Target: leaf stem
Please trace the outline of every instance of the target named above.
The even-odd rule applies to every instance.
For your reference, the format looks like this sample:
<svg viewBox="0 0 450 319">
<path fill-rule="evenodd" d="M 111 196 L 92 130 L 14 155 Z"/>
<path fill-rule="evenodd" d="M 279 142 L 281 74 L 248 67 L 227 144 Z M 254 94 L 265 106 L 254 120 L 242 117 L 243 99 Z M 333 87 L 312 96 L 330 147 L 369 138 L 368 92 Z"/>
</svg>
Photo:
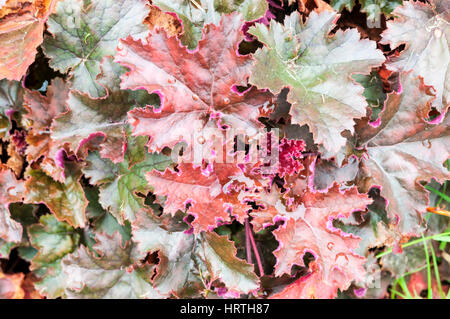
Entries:
<svg viewBox="0 0 450 319">
<path fill-rule="evenodd" d="M 251 248 L 250 233 L 251 231 L 249 225 L 249 221 L 247 217 L 245 220 L 245 228 L 246 244 L 247 263 L 252 264 L 253 263 L 252 258 Z"/>
<path fill-rule="evenodd" d="M 260 275 L 261 276 L 259 277 L 264 276 L 264 271 L 262 265 L 261 259 L 258 252 L 254 238 L 252 229 L 251 228 L 249 224 L 248 225 L 249 231 L 249 235 L 251 243 L 256 259 Z"/>
</svg>

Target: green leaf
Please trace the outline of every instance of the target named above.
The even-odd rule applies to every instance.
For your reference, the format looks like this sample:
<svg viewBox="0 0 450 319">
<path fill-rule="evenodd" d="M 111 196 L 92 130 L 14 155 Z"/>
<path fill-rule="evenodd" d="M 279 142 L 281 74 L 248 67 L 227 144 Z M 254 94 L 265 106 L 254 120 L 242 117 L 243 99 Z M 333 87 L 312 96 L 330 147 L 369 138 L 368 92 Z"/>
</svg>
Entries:
<svg viewBox="0 0 450 319">
<path fill-rule="evenodd" d="M 54 215 L 49 214 L 41 216 L 40 220 L 40 224 L 36 224 L 29 227 L 28 229 L 31 239 L 32 245 L 39 251 L 32 261 L 33 267 L 40 267 L 46 264 L 51 263 L 61 258 L 67 254 L 72 252 L 78 245 L 80 235 L 75 232 L 74 228 L 63 222 L 59 222 Z"/>
<path fill-rule="evenodd" d="M 88 204 L 82 187 L 79 181 L 82 173 L 72 164 L 66 163 L 66 178 L 64 183 L 57 182 L 40 170 L 36 170 L 30 169 L 26 172 L 27 180 L 25 184 L 26 189 L 25 196 L 25 203 L 44 203 L 56 217 L 61 221 L 66 221 L 71 225 L 75 227 L 84 227 L 87 221 L 85 215 L 85 211 Z"/>
<path fill-rule="evenodd" d="M 20 257 L 30 262 L 31 260 L 37 252 L 35 248 L 31 246 L 29 238 L 28 226 L 38 223 L 39 219 L 36 215 L 39 209 L 39 205 L 22 204 L 24 203 L 11 203 L 8 207 L 12 218 L 19 223 L 20 223 L 23 228 L 22 236 L 21 241 L 16 243 L 13 247 L 17 246 Z"/>
<path fill-rule="evenodd" d="M 0 239 L 0 258 L 8 258 L 9 255 L 11 250 L 16 246 L 17 246 L 17 243 L 11 242 L 6 241 L 2 239 Z"/>
<path fill-rule="evenodd" d="M 381 111 L 383 110 L 384 103 L 386 99 L 387 95 L 383 89 L 383 84 L 379 75 L 377 71 L 373 71 L 368 75 L 359 74 L 355 74 L 351 77 L 364 87 L 363 97 L 364 96 L 371 110 L 371 116 L 370 121 L 373 122 L 377 120 Z"/>
<path fill-rule="evenodd" d="M 328 35 L 335 26 L 336 13 L 325 11 L 319 14 L 312 12 L 304 25 L 298 13 L 293 13 L 285 19 L 284 25 L 272 20 L 269 27 L 259 23 L 248 31 L 266 45 L 254 54 L 256 61 L 249 81 L 261 89 L 268 89 L 277 95 L 285 86 L 291 88 L 286 99 L 292 105 L 290 110 L 291 122 L 300 125 L 307 124 L 312 132 L 316 143 L 323 143 L 325 149 L 334 154 L 346 143 L 346 139 L 340 134 L 345 130 L 353 132 L 354 120 L 365 116 L 367 103 L 362 95 L 364 88 L 350 79 L 353 73 L 369 73 L 372 67 L 379 66 L 385 59 L 381 51 L 376 49 L 376 43 L 367 39 L 360 40 L 360 36 L 357 29 L 339 30 L 332 36 Z"/>
<path fill-rule="evenodd" d="M 236 248 L 232 242 L 225 236 L 220 236 L 213 232 L 209 233 L 203 233 L 202 240 L 202 246 L 199 254 L 206 262 L 207 268 L 210 272 L 212 279 L 220 279 L 226 286 L 231 291 L 242 293 L 248 293 L 259 288 L 259 280 L 253 270 L 253 265 L 249 264 L 245 261 L 236 257 Z"/>
<path fill-rule="evenodd" d="M 171 232 L 161 227 L 161 223 L 156 218 L 145 211 L 141 211 L 133 225 L 133 238 L 139 251 L 145 254 L 158 252 L 159 263 L 157 275 L 154 280 L 154 287 L 162 294 L 169 297 L 172 292 L 178 293 L 188 282 L 193 265 L 191 256 L 194 252 L 194 236 L 181 231 L 177 232 Z"/>
<path fill-rule="evenodd" d="M 120 76 L 125 70 L 118 64 L 112 61 L 112 57 L 107 57 L 102 61 L 101 68 L 102 72 L 99 76 L 98 83 L 107 90 L 108 95 L 99 99 L 91 99 L 89 95 L 75 91 L 71 91 L 67 103 L 70 111 L 60 116 L 54 120 L 51 129 L 51 139 L 62 145 L 68 143 L 71 147 L 73 151 L 78 152 L 83 145 L 87 145 L 89 141 L 94 144 L 100 144 L 100 154 L 105 158 L 109 158 L 114 162 L 119 162 L 123 160 L 123 153 L 127 128 L 128 124 L 127 119 L 127 112 L 136 107 L 143 107 L 157 104 L 158 100 L 156 93 L 152 95 L 143 90 L 120 90 Z M 101 141 L 96 141 L 99 137 Z"/>
<path fill-rule="evenodd" d="M 86 247 L 80 247 L 77 251 L 72 254 L 68 255 L 63 259 L 62 266 L 64 273 L 68 275 L 66 281 L 65 293 L 68 298 L 84 298 L 93 299 L 101 298 L 110 299 L 161 298 L 161 296 L 153 287 L 150 281 L 153 271 L 153 265 L 141 264 L 140 260 L 144 259 L 145 255 L 139 254 L 133 245 L 129 241 L 123 246 L 120 234 L 116 233 L 112 236 L 100 233 L 96 235 L 97 243 L 93 246 L 98 256 L 93 255 Z"/>
<path fill-rule="evenodd" d="M 66 274 L 62 271 L 61 260 L 56 260 L 55 262 L 46 265 L 33 271 L 41 280 L 35 283 L 34 282 L 35 287 L 41 295 L 47 296 L 48 298 L 52 298 L 65 297 L 65 284 L 68 278 Z"/>
<path fill-rule="evenodd" d="M 152 4 L 167 12 L 175 13 L 179 19 L 183 21 L 183 33 L 181 36 L 181 42 L 190 49 L 197 47 L 198 42 L 202 37 L 202 30 L 204 25 L 212 23 L 218 25 L 222 14 L 228 14 L 237 11 L 241 13 L 246 21 L 252 21 L 264 16 L 268 8 L 268 4 L 266 0 L 199 0 L 195 1 L 177 0 L 155 0 Z"/>
<path fill-rule="evenodd" d="M 31 269 L 37 274 L 41 276 L 40 281 L 35 284 L 40 293 L 46 295 L 51 298 L 55 298 L 63 295 L 65 281 L 64 276 L 61 272 L 61 268 L 60 264 L 63 257 L 68 254 L 73 252 L 78 246 L 80 238 L 79 234 L 75 232 L 74 228 L 66 223 L 58 221 L 55 216 L 50 214 L 41 216 L 40 220 L 40 224 L 34 224 L 28 228 L 31 244 L 37 249 L 37 253 L 31 261 Z"/>
<path fill-rule="evenodd" d="M 136 195 L 139 193 L 145 196 L 151 189 L 145 178 L 145 173 L 154 169 L 162 171 L 171 163 L 170 157 L 157 153 L 151 154 L 146 152 L 140 162 L 136 163 L 137 158 L 133 159 L 132 154 L 136 154 L 136 149 L 139 148 L 145 149 L 144 145 L 147 138 L 143 137 L 130 137 L 129 142 L 130 148 L 127 148 L 124 161 L 114 165 L 110 160 L 101 158 L 97 152 L 93 152 L 89 154 L 86 160 L 88 164 L 83 170 L 84 174 L 89 178 L 91 184 L 100 186 L 99 200 L 103 208 L 109 210 L 118 221 L 123 224 L 125 220 L 134 221 L 139 210 L 144 207 L 144 197 Z M 131 144 L 137 143 L 134 148 Z"/>
<path fill-rule="evenodd" d="M 403 0 L 360 0 L 362 7 L 361 11 L 367 13 L 367 19 L 370 21 L 380 21 L 380 14 L 390 15 L 395 8 L 403 3 Z M 377 26 L 380 27 L 382 26 Z"/>
<path fill-rule="evenodd" d="M 12 127 L 11 119 L 16 119 L 16 121 L 20 119 L 20 116 L 23 110 L 23 102 L 24 90 L 22 87 L 20 82 L 16 81 L 9 81 L 5 79 L 0 80 L 0 139 L 8 137 L 9 131 Z M 6 113 L 13 112 L 11 117 Z"/>
<path fill-rule="evenodd" d="M 348 11 L 352 11 L 353 8 L 355 4 L 355 0 L 332 0 L 331 3 L 332 8 L 338 11 L 342 11 L 345 7 Z"/>
<path fill-rule="evenodd" d="M 158 252 L 159 263 L 157 270 L 157 275 L 154 279 L 154 287 L 158 292 L 167 297 L 172 293 L 178 296 L 190 287 L 199 285 L 209 292 L 212 287 L 211 284 L 217 280 L 221 281 L 232 295 L 247 293 L 260 287 L 258 277 L 254 274 L 252 265 L 236 257 L 236 246 L 225 236 L 220 236 L 213 232 L 194 235 L 179 231 L 169 231 L 162 221 L 147 211 L 141 211 L 133 225 L 133 238 L 141 255 Z"/>
<path fill-rule="evenodd" d="M 11 221 L 5 220 L 0 221 L 0 231 L 3 231 L 4 227 L 10 227 L 8 223 L 12 223 L 12 226 L 20 227 L 20 229 L 16 229 L 17 232 L 9 233 L 15 237 L 2 237 L 5 239 L 0 239 L 0 258 L 7 258 L 12 248 L 18 247 L 20 257 L 28 261 L 30 261 L 28 257 L 36 253 L 32 251 L 35 249 L 29 246 L 29 238 L 26 227 L 39 221 L 38 220 L 35 214 L 38 206 L 32 205 L 25 205 L 21 203 L 10 203 L 6 209 Z M 4 209 L 0 206 L 0 212 Z M 14 228 L 8 230 L 12 231 Z"/>
<path fill-rule="evenodd" d="M 92 220 L 93 231 L 105 233 L 109 235 L 113 235 L 116 231 L 120 233 L 124 242 L 131 240 L 131 225 L 125 221 L 125 225 L 120 225 L 117 221 L 115 217 L 111 215 L 108 211 L 103 208 L 99 202 L 99 191 L 97 187 L 85 186 L 84 189 L 87 198 L 89 202 L 86 212 L 87 217 Z M 95 234 L 91 233 L 91 239 L 94 241 Z"/>
<path fill-rule="evenodd" d="M 403 0 L 358 0 L 361 4 L 361 11 L 367 13 L 367 19 L 371 21 L 380 21 L 380 15 L 383 14 L 388 15 L 398 6 L 402 4 Z M 331 4 L 334 9 L 341 12 L 344 8 L 351 12 L 355 4 L 355 0 L 332 0 Z"/>
<path fill-rule="evenodd" d="M 82 0 L 67 0 L 58 2 L 55 13 L 51 15 L 48 21 L 48 31 L 54 36 L 46 36 L 43 45 L 44 52 L 50 59 L 50 67 L 62 73 L 70 72 L 73 77 L 73 88 L 86 93 L 93 97 L 105 96 L 105 89 L 95 80 L 100 71 L 100 60 L 105 56 L 114 54 L 118 40 L 130 35 L 136 38 L 144 38 L 148 32 L 148 28 L 143 22 L 149 11 L 146 0 L 93 0 L 88 3 Z"/>
</svg>

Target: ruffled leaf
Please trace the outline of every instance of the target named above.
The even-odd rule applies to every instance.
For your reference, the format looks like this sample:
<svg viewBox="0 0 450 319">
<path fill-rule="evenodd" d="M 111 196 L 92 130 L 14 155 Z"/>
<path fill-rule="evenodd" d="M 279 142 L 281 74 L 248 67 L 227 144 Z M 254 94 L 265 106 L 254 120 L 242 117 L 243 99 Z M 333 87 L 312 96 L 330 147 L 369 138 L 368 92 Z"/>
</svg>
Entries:
<svg viewBox="0 0 450 319">
<path fill-rule="evenodd" d="M 0 299 L 24 299 L 25 293 L 22 287 L 23 282 L 24 278 L 24 273 L 9 274 L 5 274 L 0 270 Z"/>
<path fill-rule="evenodd" d="M 31 238 L 30 242 L 38 251 L 31 261 L 31 270 L 37 274 L 42 275 L 39 281 L 34 284 L 42 295 L 52 298 L 63 296 L 64 292 L 64 280 L 60 265 L 62 258 L 66 255 L 73 252 L 77 247 L 81 236 L 70 226 L 63 222 L 59 222 L 54 215 L 43 215 L 40 219 L 40 223 L 32 225 L 28 228 L 28 232 Z"/>
<path fill-rule="evenodd" d="M 40 1 L 26 0 L 20 0 L 18 1 L 9 1 L 0 9 L 0 79 L 6 78 L 6 79 L 19 81 L 26 72 L 29 66 L 34 62 L 37 51 L 37 47 L 42 43 L 45 23 L 58 0 L 44 0 Z"/>
<path fill-rule="evenodd" d="M 313 275 L 304 285 L 312 287 L 316 290 L 331 289 L 333 298 L 336 296 L 338 288 L 342 291 L 348 288 L 353 280 L 360 280 L 364 275 L 364 258 L 354 252 L 358 246 L 360 239 L 333 227 L 332 222 L 336 218 L 348 216 L 355 210 L 364 210 L 371 201 L 366 195 L 358 193 L 355 188 L 340 191 L 337 184 L 326 193 L 309 193 L 303 197 L 303 206 L 298 207 L 299 213 L 294 212 L 289 215 L 285 214 L 280 217 L 286 220 L 284 225 L 273 232 L 280 245 L 274 253 L 277 258 L 277 262 L 275 266 L 275 275 L 279 276 L 285 273 L 290 274 L 293 265 L 304 266 L 303 256 L 308 252 L 312 253 L 315 257 L 313 272 L 317 272 L 317 275 Z M 307 293 L 302 298 L 308 298 L 310 288 L 303 291 L 303 286 L 299 284 L 297 294 Z"/>
<path fill-rule="evenodd" d="M 359 166 L 358 167 L 359 161 L 354 157 L 350 157 L 348 161 L 345 165 L 339 166 L 334 161 L 318 159 L 314 165 L 314 176 L 313 178 L 314 188 L 318 190 L 322 190 L 326 189 L 330 187 L 336 182 L 342 184 L 354 180 L 358 172 Z"/>
<path fill-rule="evenodd" d="M 192 255 L 195 247 L 194 242 L 194 236 L 181 232 L 173 232 L 163 229 L 158 221 L 153 218 L 143 210 L 137 217 L 137 219 L 133 225 L 133 240 L 136 242 L 137 248 L 140 252 L 150 254 L 158 251 L 159 263 L 157 273 L 154 279 L 154 286 L 156 290 L 164 296 L 169 297 L 172 293 L 177 294 L 187 283 L 193 267 Z"/>
<path fill-rule="evenodd" d="M 17 243 L 21 241 L 22 237 L 22 228 L 21 224 L 11 218 L 8 207 L 9 203 L 21 201 L 25 189 L 23 181 L 17 180 L 13 172 L 4 167 L 0 167 L 0 236 L 0 240 L 4 240 L 6 243 L 11 242 Z"/>
<path fill-rule="evenodd" d="M 375 122 L 378 118 L 379 114 L 382 110 L 385 101 L 387 96 L 383 89 L 383 84 L 379 75 L 375 70 L 369 75 L 355 74 L 352 76 L 354 80 L 361 84 L 364 88 L 363 96 L 365 97 L 368 104 L 371 112 L 370 116 L 371 122 Z"/>
<path fill-rule="evenodd" d="M 336 298 L 337 293 L 337 289 L 335 284 L 331 284 L 324 282 L 320 272 L 313 272 L 297 280 L 293 283 L 287 286 L 281 291 L 277 293 L 270 296 L 270 299 L 332 299 Z"/>
<path fill-rule="evenodd" d="M 405 49 L 401 52 L 399 56 L 394 56 L 388 61 L 387 66 L 390 70 L 397 71 L 408 71 L 413 70 L 413 75 L 423 77 L 425 85 L 432 86 L 435 92 L 436 97 L 432 104 L 438 111 L 445 112 L 450 102 L 450 96 L 448 84 L 450 81 L 450 51 L 449 46 L 450 40 L 450 36 L 448 8 L 439 6 L 440 1 L 436 1 L 437 5 L 432 5 L 411 1 L 405 1 L 403 6 L 397 7 L 393 14 L 398 17 L 396 20 L 387 22 L 387 30 L 383 31 L 381 43 L 386 44 L 390 44 L 393 49 L 405 43 Z"/>
<path fill-rule="evenodd" d="M 183 29 L 183 33 L 180 38 L 183 44 L 191 49 L 195 48 L 202 37 L 202 30 L 204 25 L 209 24 L 219 24 L 220 19 L 222 14 L 228 14 L 237 11 L 241 13 L 246 21 L 252 21 L 261 18 L 265 14 L 268 9 L 268 4 L 266 0 L 233 0 L 229 1 L 215 0 L 200 0 L 195 3 L 190 1 L 178 0 L 156 0 L 152 3 L 164 11 L 176 14 L 177 18 L 182 21 Z"/>
<path fill-rule="evenodd" d="M 85 227 L 87 220 L 85 215 L 85 211 L 88 204 L 79 180 L 81 176 L 80 170 L 70 164 L 66 170 L 66 178 L 64 183 L 58 182 L 54 180 L 43 172 L 39 170 L 29 169 L 26 174 L 27 178 L 25 185 L 26 190 L 24 203 L 44 203 L 50 210 L 57 217 L 59 221 L 66 221 L 71 225 L 75 227 Z"/>
<path fill-rule="evenodd" d="M 133 126 L 133 134 L 151 136 L 149 147 L 151 151 L 159 151 L 166 147 L 172 147 L 177 143 L 183 141 L 190 145 L 193 132 L 201 132 L 206 127 L 215 127 L 230 124 L 236 129 L 241 129 L 250 136 L 255 136 L 257 128 L 262 127 L 257 120 L 259 113 L 259 107 L 267 106 L 270 102 L 270 94 L 253 90 L 246 93 L 239 93 L 234 86 L 246 86 L 250 70 L 251 60 L 249 56 L 241 56 L 237 52 L 239 42 L 244 38 L 240 28 L 243 22 L 238 14 L 223 16 L 219 26 L 211 25 L 205 26 L 205 35 L 196 51 L 189 51 L 174 37 L 168 37 L 164 31 L 160 30 L 153 31 L 147 39 L 147 44 L 128 38 L 121 41 L 120 49 L 114 60 L 131 69 L 122 78 L 122 89 L 133 89 L 144 88 L 151 93 L 158 93 L 161 98 L 161 107 L 135 109 L 129 113 L 129 121 Z"/>
<path fill-rule="evenodd" d="M 26 137 L 26 141 L 28 145 L 26 149 L 27 161 L 32 162 L 38 161 L 42 157 L 44 157 L 41 166 L 43 170 L 52 175 L 53 179 L 64 182 L 64 167 L 61 167 L 60 162 L 61 151 L 62 145 L 53 141 L 50 136 L 50 127 L 54 119 L 64 113 L 68 110 L 66 104 L 69 92 L 70 82 L 65 82 L 60 78 L 56 78 L 48 88 L 45 96 L 40 94 L 39 92 L 27 90 L 24 97 L 24 105 L 27 111 L 24 118 L 31 121 L 32 125 Z"/>
<path fill-rule="evenodd" d="M 99 201 L 103 208 L 109 210 L 116 219 L 122 223 L 126 220 L 134 221 L 136 215 L 144 206 L 144 198 L 137 193 L 145 196 L 151 189 L 145 178 L 145 173 L 155 169 L 162 171 L 171 163 L 170 157 L 156 153 L 152 154 L 145 152 L 145 137 L 136 137 L 134 146 L 129 144 L 133 143 L 134 138 L 130 138 L 124 161 L 117 164 L 112 163 L 110 160 L 101 158 L 97 152 L 90 153 L 86 159 L 88 164 L 83 170 L 86 177 L 90 178 L 91 184 L 100 186 Z M 144 152 L 140 160 L 132 153 L 140 149 Z"/>
<path fill-rule="evenodd" d="M 123 160 L 123 154 L 125 146 L 127 124 L 127 112 L 138 106 L 142 107 L 148 104 L 154 104 L 156 100 L 155 96 L 150 95 L 145 91 L 141 90 L 137 91 L 124 90 L 120 90 L 118 82 L 119 77 L 123 70 L 120 66 L 112 62 L 111 58 L 106 58 L 102 61 L 101 68 L 102 72 L 98 78 L 98 82 L 107 92 L 107 97 L 96 99 L 92 99 L 86 94 L 75 91 L 71 91 L 67 100 L 67 104 L 69 111 L 55 119 L 51 127 L 51 137 L 54 142 L 60 145 L 69 144 L 71 149 L 76 153 L 85 145 L 93 141 L 93 145 L 100 144 L 100 153 L 102 157 L 111 159 L 114 162 L 119 162 Z"/>
<path fill-rule="evenodd" d="M 212 279 L 219 278 L 231 292 L 248 293 L 258 288 L 259 284 L 258 278 L 253 271 L 253 267 L 243 260 L 236 257 L 236 249 L 233 243 L 225 236 L 220 236 L 213 232 L 209 233 L 205 233 L 203 237 L 204 239 L 201 255 L 206 259 L 208 267 L 210 270 Z"/>
<path fill-rule="evenodd" d="M 424 84 L 422 79 L 415 76 L 413 72 L 401 74 L 402 94 L 391 94 L 386 102 L 385 109 L 381 117 L 381 124 L 375 128 L 360 130 L 361 141 L 368 141 L 368 152 L 369 158 L 363 162 L 364 166 L 360 173 L 360 183 L 365 191 L 372 187 L 381 187 L 381 195 L 387 199 L 387 210 L 389 218 L 395 218 L 398 229 L 403 235 L 418 236 L 423 229 L 421 214 L 425 212 L 428 202 L 428 195 L 419 181 L 429 181 L 433 178 L 442 181 L 450 177 L 449 173 L 443 164 L 449 157 L 449 116 L 445 117 L 439 125 L 426 121 L 430 107 L 430 103 L 435 97 Z"/>
<path fill-rule="evenodd" d="M 68 298 L 86 298 L 125 299 L 148 298 L 161 298 L 161 296 L 154 290 L 150 281 L 153 266 L 139 263 L 145 257 L 139 254 L 129 241 L 123 246 L 120 234 L 116 232 L 112 237 L 101 233 L 96 236 L 97 243 L 93 246 L 96 254 L 91 253 L 86 247 L 81 247 L 72 254 L 65 256 L 62 262 L 62 270 L 68 275 L 66 281 L 65 293 Z"/>
<path fill-rule="evenodd" d="M 383 14 L 387 15 L 391 14 L 394 9 L 398 6 L 402 4 L 403 0 L 358 0 L 361 4 L 361 11 L 367 13 L 367 19 L 372 22 L 376 22 L 381 23 L 380 15 Z M 334 9 L 341 12 L 345 7 L 348 11 L 352 11 L 355 4 L 355 0 L 332 0 L 331 4 Z M 375 27 L 380 27 L 379 25 Z"/>
<path fill-rule="evenodd" d="M 43 48 L 45 53 L 50 59 L 50 66 L 61 73 L 69 72 L 73 77 L 73 88 L 94 97 L 105 96 L 105 89 L 95 81 L 96 77 L 100 72 L 100 62 L 103 57 L 114 54 L 119 39 L 130 35 L 136 38 L 144 38 L 149 29 L 142 23 L 149 11 L 145 0 L 93 0 L 88 2 L 81 0 L 65 0 L 58 2 L 55 14 L 51 15 L 48 21 L 48 31 L 53 35 L 45 37 Z"/>
<path fill-rule="evenodd" d="M 236 198 L 237 194 L 227 194 L 224 190 L 224 186 L 229 181 L 229 177 L 242 174 L 242 170 L 233 164 L 215 164 L 215 170 L 207 174 L 199 167 L 194 168 L 192 164 L 181 164 L 177 166 L 177 171 L 173 171 L 168 169 L 163 173 L 157 171 L 153 171 L 146 174 L 146 179 L 151 187 L 152 185 L 154 194 L 160 196 L 166 196 L 164 203 L 164 213 L 174 215 L 179 210 L 186 211 L 195 217 L 192 225 L 196 234 L 203 230 L 211 230 L 220 222 L 230 221 L 232 213 L 240 215 L 238 211 L 245 210 L 245 206 Z"/>
<path fill-rule="evenodd" d="M 346 140 L 341 134 L 345 130 L 353 131 L 354 119 L 365 116 L 367 103 L 362 96 L 363 88 L 351 80 L 351 74 L 356 73 L 368 73 L 372 67 L 378 66 L 385 60 L 382 52 L 376 49 L 375 42 L 366 39 L 360 40 L 359 34 L 356 29 L 338 30 L 333 36 L 329 36 L 330 31 L 335 27 L 336 13 L 325 11 L 319 14 L 312 12 L 304 25 L 299 14 L 294 13 L 285 19 L 284 25 L 272 20 L 269 27 L 259 23 L 248 31 L 266 45 L 254 54 L 256 61 L 249 81 L 261 89 L 268 89 L 277 95 L 285 86 L 290 88 L 287 99 L 292 105 L 290 111 L 292 124 L 307 124 L 312 132 L 316 143 L 322 143 L 329 152 L 336 153 L 344 145 Z"/>
<path fill-rule="evenodd" d="M 24 90 L 22 87 L 21 83 L 16 81 L 0 80 L 0 138 L 9 137 L 9 132 L 12 127 L 12 120 L 18 120 L 23 110 L 24 94 Z"/>
</svg>

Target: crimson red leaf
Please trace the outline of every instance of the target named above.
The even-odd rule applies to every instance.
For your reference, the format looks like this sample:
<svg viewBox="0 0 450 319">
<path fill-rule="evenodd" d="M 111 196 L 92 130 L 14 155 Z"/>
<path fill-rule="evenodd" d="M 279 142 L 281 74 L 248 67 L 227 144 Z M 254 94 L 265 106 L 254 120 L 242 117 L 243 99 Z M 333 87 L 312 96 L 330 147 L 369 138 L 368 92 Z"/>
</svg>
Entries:
<svg viewBox="0 0 450 319">
<path fill-rule="evenodd" d="M 144 88 L 151 93 L 159 93 L 162 106 L 142 108 L 129 112 L 129 119 L 133 127 L 134 134 L 152 136 L 149 145 L 151 151 L 159 151 L 165 147 L 173 147 L 176 143 L 184 141 L 191 145 L 190 137 L 194 131 L 201 131 L 209 121 L 220 124 L 232 124 L 234 129 L 241 129 L 251 136 L 256 135 L 256 128 L 261 127 L 257 120 L 259 113 L 258 107 L 267 106 L 271 94 L 252 90 L 246 93 L 239 93 L 235 86 L 246 86 L 250 74 L 251 60 L 250 56 L 242 56 L 237 52 L 239 43 L 244 39 L 240 28 L 243 22 L 240 15 L 234 14 L 223 17 L 219 26 L 207 25 L 204 29 L 204 36 L 195 52 L 184 48 L 175 37 L 168 37 L 164 31 L 153 31 L 147 39 L 147 44 L 129 37 L 122 40 L 115 60 L 131 70 L 122 77 L 122 89 L 137 89 Z"/>
</svg>

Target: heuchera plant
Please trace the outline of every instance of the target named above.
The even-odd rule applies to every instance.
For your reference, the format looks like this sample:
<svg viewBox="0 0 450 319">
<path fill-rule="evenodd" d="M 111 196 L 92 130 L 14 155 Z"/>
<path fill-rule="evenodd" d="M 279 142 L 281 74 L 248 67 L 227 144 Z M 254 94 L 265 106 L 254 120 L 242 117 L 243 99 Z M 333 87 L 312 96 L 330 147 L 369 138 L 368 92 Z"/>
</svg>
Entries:
<svg viewBox="0 0 450 319">
<path fill-rule="evenodd" d="M 450 145 L 449 110 L 450 13 L 448 1 L 244 0 L 0 0 L 0 136 L 1 140 L 0 187 L 0 297 L 13 298 L 334 298 L 338 296 L 384 298 L 391 280 L 411 270 L 416 259 L 401 248 L 412 238 L 439 234 L 448 228 L 448 207 L 429 191 L 445 195 Z M 441 214 L 424 217 L 427 210 Z M 19 268 L 10 264 L 18 259 Z M 440 262 L 448 268 L 448 259 Z"/>
</svg>

